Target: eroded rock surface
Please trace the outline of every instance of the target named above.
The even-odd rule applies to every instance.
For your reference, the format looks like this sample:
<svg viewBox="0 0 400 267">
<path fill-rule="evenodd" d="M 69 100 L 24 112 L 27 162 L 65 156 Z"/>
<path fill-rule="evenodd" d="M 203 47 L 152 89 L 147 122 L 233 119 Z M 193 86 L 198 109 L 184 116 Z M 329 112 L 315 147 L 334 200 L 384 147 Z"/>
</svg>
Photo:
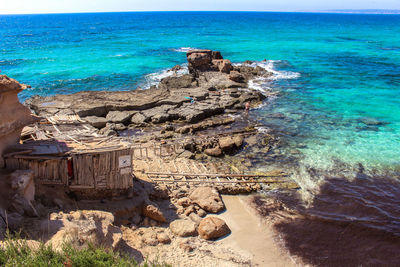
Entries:
<svg viewBox="0 0 400 267">
<path fill-rule="evenodd" d="M 131 128 L 142 127 L 152 124 L 158 124 L 167 122 L 182 121 L 192 124 L 199 123 L 206 119 L 223 113 L 228 109 L 239 110 L 244 109 L 247 102 L 259 102 L 265 98 L 263 94 L 247 87 L 247 81 L 259 75 L 269 76 L 265 70 L 249 66 L 243 66 L 235 67 L 217 51 L 205 50 L 195 50 L 187 53 L 189 74 L 178 75 L 175 68 L 171 71 L 172 75 L 161 80 L 158 86 L 153 86 L 149 89 L 118 92 L 94 91 L 81 92 L 69 95 L 59 95 L 48 97 L 34 96 L 25 103 L 39 115 L 44 116 L 59 114 L 77 114 L 96 128 L 101 129 L 101 133 L 109 135 L 116 133 L 124 129 L 121 125 Z M 111 127 L 106 123 L 111 123 L 120 127 Z M 203 127 L 210 127 L 210 125 L 203 125 Z"/>
<path fill-rule="evenodd" d="M 17 94 L 28 87 L 20 83 L 15 80 L 10 78 L 5 75 L 0 75 L 0 168 L 4 168 L 4 163 L 3 154 L 6 149 L 14 144 L 18 143 L 23 127 L 28 125 L 38 120 L 39 119 L 31 115 L 30 110 L 19 102 Z"/>
<path fill-rule="evenodd" d="M 196 188 L 190 193 L 189 197 L 192 202 L 197 204 L 198 205 L 203 209 L 208 212 L 213 213 L 217 213 L 222 211 L 226 208 L 218 192 L 215 188 L 209 187 L 199 187 L 197 188 Z"/>
<path fill-rule="evenodd" d="M 230 233 L 231 231 L 227 225 L 225 221 L 219 218 L 210 216 L 201 220 L 201 221 L 198 228 L 199 236 L 204 239 L 209 240 L 211 240 L 219 238 L 224 236 Z"/>
<path fill-rule="evenodd" d="M 183 237 L 193 236 L 197 235 L 197 232 L 196 225 L 193 221 L 185 219 L 179 219 L 170 223 L 170 228 L 173 233 L 178 236 Z"/>
</svg>

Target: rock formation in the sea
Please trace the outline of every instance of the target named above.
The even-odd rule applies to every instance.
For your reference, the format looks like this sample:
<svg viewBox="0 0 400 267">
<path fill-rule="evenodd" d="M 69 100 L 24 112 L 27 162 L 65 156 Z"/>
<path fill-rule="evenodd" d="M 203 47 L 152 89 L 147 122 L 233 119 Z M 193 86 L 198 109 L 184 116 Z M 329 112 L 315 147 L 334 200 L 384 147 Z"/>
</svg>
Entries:
<svg viewBox="0 0 400 267">
<path fill-rule="evenodd" d="M 245 109 L 246 103 L 260 103 L 265 97 L 262 93 L 248 87 L 248 81 L 257 77 L 267 77 L 271 74 L 264 69 L 247 65 L 233 66 L 229 60 L 223 58 L 220 52 L 208 50 L 195 50 L 187 53 L 189 74 L 178 75 L 174 70 L 170 70 L 171 76 L 162 79 L 158 86 L 153 86 L 149 89 L 118 92 L 92 91 L 84 92 L 68 95 L 59 95 L 48 97 L 35 96 L 27 101 L 28 106 L 40 116 L 63 115 L 77 114 L 93 126 L 99 129 L 101 134 L 114 135 L 118 132 L 128 128 L 144 127 L 150 125 L 178 121 L 182 121 L 191 124 L 201 123 L 206 119 L 222 114 L 228 110 L 236 111 Z M 181 128 L 177 131 L 197 131 L 193 128 Z M 215 151 L 207 151 L 211 154 Z"/>
<path fill-rule="evenodd" d="M 4 168 L 3 152 L 11 145 L 18 143 L 23 126 L 24 127 L 38 120 L 33 116 L 28 108 L 20 103 L 17 94 L 25 89 L 26 85 L 21 84 L 15 80 L 4 75 L 0 75 L 0 168 Z"/>
</svg>

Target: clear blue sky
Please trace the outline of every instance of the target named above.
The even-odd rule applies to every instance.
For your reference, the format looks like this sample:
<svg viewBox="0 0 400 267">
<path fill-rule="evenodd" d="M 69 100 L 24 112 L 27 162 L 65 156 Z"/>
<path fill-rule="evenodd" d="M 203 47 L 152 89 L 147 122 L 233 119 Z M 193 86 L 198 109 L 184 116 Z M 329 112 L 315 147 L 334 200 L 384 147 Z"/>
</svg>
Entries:
<svg viewBox="0 0 400 267">
<path fill-rule="evenodd" d="M 317 11 L 337 9 L 400 9 L 400 0 L 198 0 L 194 1 L 188 0 L 0 0 L 0 14 L 19 14 L 42 13 L 59 13 L 82 12 L 132 11 L 140 11 L 203 10 L 246 11 Z"/>
</svg>

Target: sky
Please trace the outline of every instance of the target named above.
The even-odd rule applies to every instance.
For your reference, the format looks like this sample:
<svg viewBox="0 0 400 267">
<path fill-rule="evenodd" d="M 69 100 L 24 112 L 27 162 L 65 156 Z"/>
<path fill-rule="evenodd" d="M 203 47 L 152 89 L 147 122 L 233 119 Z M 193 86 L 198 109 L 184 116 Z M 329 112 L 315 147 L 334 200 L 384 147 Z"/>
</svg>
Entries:
<svg viewBox="0 0 400 267">
<path fill-rule="evenodd" d="M 87 12 L 102 12 L 125 11 L 183 11 L 190 10 L 194 11 L 201 10 L 224 11 L 319 11 L 339 9 L 400 9 L 400 0 L 195 0 L 197 1 L 189 0 L 0 0 L 0 14 L 22 14 L 45 13 L 64 13 Z"/>
</svg>

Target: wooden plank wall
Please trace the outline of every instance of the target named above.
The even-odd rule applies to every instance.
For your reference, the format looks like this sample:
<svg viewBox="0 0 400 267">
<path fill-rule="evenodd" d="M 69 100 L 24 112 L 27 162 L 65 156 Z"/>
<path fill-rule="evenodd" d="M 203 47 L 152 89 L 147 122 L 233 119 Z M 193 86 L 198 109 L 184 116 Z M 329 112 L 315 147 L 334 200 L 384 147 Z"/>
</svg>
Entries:
<svg viewBox="0 0 400 267">
<path fill-rule="evenodd" d="M 65 158 L 57 160 L 55 159 L 44 160 L 36 159 L 28 159 L 8 158 L 6 160 L 7 168 L 13 170 L 24 170 L 29 169 L 33 170 L 35 182 L 42 184 L 54 185 L 68 185 L 68 178 L 69 180 L 68 171 L 68 159 Z"/>
<path fill-rule="evenodd" d="M 74 180 L 71 185 L 75 188 L 111 189 L 127 189 L 133 186 L 132 173 L 132 154 L 133 150 L 129 149 L 124 149 L 120 150 L 117 150 L 84 154 L 75 154 L 72 156 L 74 169 Z M 120 168 L 119 161 L 121 156 L 126 156 L 131 155 L 130 167 Z M 124 169 L 122 174 L 120 169 Z"/>
<path fill-rule="evenodd" d="M 133 187 L 132 172 L 132 161 L 133 149 L 116 150 L 84 154 L 73 154 L 72 157 L 74 178 L 70 181 L 68 173 L 68 158 L 46 160 L 26 159 L 22 159 L 10 158 L 6 159 L 7 168 L 14 169 L 33 169 L 35 180 L 43 184 L 57 184 L 69 186 L 73 189 L 127 189 Z M 120 156 L 131 156 L 130 166 L 120 168 Z"/>
</svg>

